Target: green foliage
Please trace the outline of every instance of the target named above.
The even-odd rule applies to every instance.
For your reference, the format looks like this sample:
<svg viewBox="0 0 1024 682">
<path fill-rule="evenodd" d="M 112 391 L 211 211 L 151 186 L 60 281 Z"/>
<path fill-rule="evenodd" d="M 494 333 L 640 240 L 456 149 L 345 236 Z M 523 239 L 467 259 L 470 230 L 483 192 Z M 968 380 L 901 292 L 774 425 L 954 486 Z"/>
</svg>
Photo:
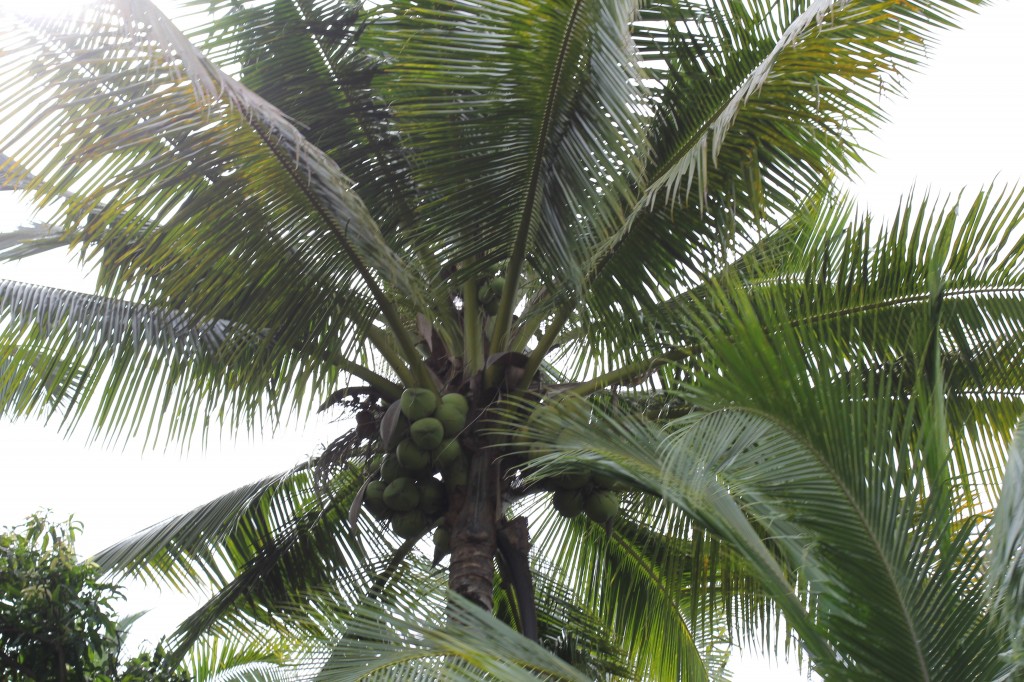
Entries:
<svg viewBox="0 0 1024 682">
<path fill-rule="evenodd" d="M 0 679 L 21 682 L 67 681 L 72 682 L 188 682 L 188 677 L 170 671 L 163 662 L 163 650 L 159 647 L 154 654 L 143 653 L 121 665 L 117 662 L 122 640 L 112 603 L 122 598 L 118 585 L 101 581 L 101 568 L 94 562 L 79 563 L 73 545 L 82 527 L 71 519 L 61 524 L 51 524 L 45 515 L 35 514 L 21 526 L 4 530 L 0 537 Z"/>
<path fill-rule="evenodd" d="M 119 676 L 115 678 L 115 682 L 189 682 L 191 678 L 183 672 L 175 672 L 168 662 L 165 651 L 161 644 L 153 653 L 144 652 L 127 661 L 121 666 Z"/>
<path fill-rule="evenodd" d="M 12 18 L 0 46 L 10 96 L 2 103 L 0 187 L 19 189 L 48 211 L 52 230 L 29 229 L 0 245 L 11 258 L 70 244 L 96 265 L 99 287 L 94 297 L 0 282 L 0 410 L 13 415 L 59 415 L 69 429 L 88 416 L 97 435 L 186 438 L 219 420 L 229 428 L 260 428 L 285 413 L 341 405 L 359 421 L 311 462 L 228 493 L 97 554 L 102 569 L 213 595 L 173 636 L 172 662 L 206 650 L 200 669 L 296 660 L 333 679 L 715 679 L 736 641 L 770 650 L 795 640 L 815 670 L 836 680 L 987 680 L 1021 675 L 1021 443 L 1006 453 L 1024 410 L 1024 191 L 991 189 L 947 203 L 906 200 L 882 230 L 835 192 L 830 182 L 861 158 L 852 134 L 884 119 L 884 96 L 974 0 L 706 0 L 451 0 L 340 4 L 333 1 L 194 0 L 210 14 L 186 37 L 147 0 L 97 2 L 59 19 Z M 446 567 L 463 595 L 494 609 L 487 615 L 445 590 Z M 419 538 L 434 524 L 438 548 L 432 565 Z"/>
<path fill-rule="evenodd" d="M 75 537 L 80 528 L 70 520 L 64 524 L 50 525 L 45 516 L 34 515 L 22 526 L 7 530 L 0 537 L 2 569 L 0 578 L 0 678 L 16 680 L 89 680 L 101 675 L 115 676 L 119 641 L 112 602 L 120 597 L 117 586 L 99 581 L 100 569 L 95 563 L 79 563 L 74 548 Z"/>
</svg>

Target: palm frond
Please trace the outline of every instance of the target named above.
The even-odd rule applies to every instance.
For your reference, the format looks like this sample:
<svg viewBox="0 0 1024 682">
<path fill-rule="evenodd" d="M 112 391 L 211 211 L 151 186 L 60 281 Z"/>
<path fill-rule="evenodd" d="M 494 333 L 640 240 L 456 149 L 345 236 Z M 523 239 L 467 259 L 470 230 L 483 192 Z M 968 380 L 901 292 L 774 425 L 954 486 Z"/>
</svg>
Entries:
<svg viewBox="0 0 1024 682">
<path fill-rule="evenodd" d="M 638 323 L 667 298 L 696 284 L 773 229 L 839 173 L 845 173 L 860 156 L 850 131 L 869 129 L 883 119 L 884 93 L 899 93 L 903 73 L 916 67 L 940 29 L 953 26 L 955 14 L 978 3 L 955 1 L 900 3 L 871 0 L 852 2 L 670 2 L 646 3 L 632 29 L 653 95 L 648 102 L 652 110 L 644 190 L 619 231 L 595 253 L 588 270 L 588 309 L 611 314 L 586 327 L 600 349 L 590 360 L 595 363 L 642 358 L 659 339 Z M 614 317 L 625 321 L 629 335 L 601 343 Z M 638 348 L 623 347 L 622 338 L 642 345 Z"/>
<path fill-rule="evenodd" d="M 834 382 L 835 350 L 842 337 L 823 324 L 795 329 L 788 324 L 789 312 L 780 296 L 773 307 L 764 302 L 755 307 L 731 297 L 730 310 L 718 306 L 705 320 L 713 355 L 693 388 L 692 401 L 710 413 L 684 418 L 675 446 L 682 453 L 697 452 L 703 461 L 715 462 L 733 497 L 743 501 L 745 512 L 769 529 L 776 545 L 798 563 L 817 599 L 813 613 L 853 675 L 939 679 L 989 679 L 999 668 L 1000 635 L 985 607 L 979 580 L 986 525 L 963 503 L 969 500 L 948 472 L 955 468 L 946 431 L 944 402 L 934 396 L 944 385 L 941 370 L 932 365 L 916 373 L 915 389 L 909 398 L 894 394 L 888 375 L 868 373 Z M 919 326 L 936 323 L 932 316 L 921 316 Z M 916 339 L 931 338 L 929 333 L 915 332 Z"/>
<path fill-rule="evenodd" d="M 1022 247 L 1020 227 L 1024 222 L 1024 193 L 1019 189 L 996 190 L 993 186 L 969 201 L 905 200 L 891 225 L 876 229 L 870 217 L 852 217 L 845 200 L 837 200 L 795 239 L 803 246 L 785 262 L 764 270 L 755 265 L 745 276 L 750 298 L 788 307 L 788 324 L 798 329 L 826 325 L 830 330 L 832 382 L 854 381 L 847 375 L 868 372 L 888 375 L 894 393 L 909 398 L 919 386 L 922 373 L 933 372 L 928 363 L 937 361 L 941 369 L 948 432 L 955 435 L 953 455 L 957 472 L 970 472 L 991 489 L 1001 480 L 1003 451 L 1022 412 L 1021 376 L 1017 356 L 1024 334 L 1024 282 L 1016 256 Z"/>
<path fill-rule="evenodd" d="M 570 286 L 580 268 L 580 251 L 621 220 L 621 205 L 635 184 L 637 133 L 640 127 L 638 101 L 642 91 L 626 29 L 634 9 L 631 3 L 570 2 L 482 3 L 465 12 L 458 2 L 440 2 L 424 8 L 415 3 L 389 3 L 367 28 L 366 40 L 388 60 L 377 85 L 392 106 L 395 121 L 413 151 L 413 173 L 424 197 L 421 208 L 423 228 L 412 235 L 410 243 L 427 254 L 441 251 L 446 262 L 460 267 L 457 282 L 480 280 L 503 268 L 514 285 L 530 253 L 530 262 L 532 286 Z M 511 293 L 499 314 L 498 327 L 507 326 L 512 311 Z"/>
<path fill-rule="evenodd" d="M 724 607 L 708 609 L 702 616 L 715 622 L 711 627 L 691 626 L 693 613 L 703 591 L 691 578 L 692 548 L 680 541 L 671 552 L 666 543 L 657 548 L 642 544 L 634 534 L 634 518 L 641 525 L 648 520 L 649 502 L 634 496 L 627 503 L 624 522 L 616 524 L 610 533 L 598 525 L 583 519 L 568 521 L 559 517 L 545 498 L 533 517 L 536 549 L 535 574 L 550 584 L 560 583 L 579 607 L 605 624 L 610 641 L 623 650 L 622 656 L 632 671 L 631 679 L 665 679 L 720 680 L 726 641 L 720 637 L 725 628 Z"/>
<path fill-rule="evenodd" d="M 0 258 L 7 260 L 15 260 L 45 252 L 64 245 L 64 241 L 59 236 L 55 236 L 52 226 L 42 223 L 35 223 L 31 225 L 21 225 L 14 230 L 0 233 Z"/>
<path fill-rule="evenodd" d="M 119 255 L 109 286 L 114 290 L 141 289 L 152 301 L 184 308 L 184 295 L 197 315 L 219 315 L 228 304 L 245 310 L 244 322 L 260 329 L 290 318 L 303 335 L 326 318 L 346 320 L 360 332 L 373 319 L 389 320 L 412 365 L 419 361 L 399 313 L 384 288 L 428 311 L 430 299 L 420 281 L 388 246 L 374 220 L 334 161 L 308 142 L 282 113 L 212 65 L 149 3 L 139 0 L 117 6 L 95 6 L 74 19 L 23 21 L 7 34 L 9 77 L 27 79 L 17 96 L 6 102 L 2 115 L 16 125 L 6 144 L 22 165 L 37 172 L 28 188 L 42 204 L 57 196 L 65 197 L 55 223 L 63 229 L 77 229 L 81 242 Z M 23 117 L 25 103 L 45 99 L 47 110 L 34 116 Z M 179 260 L 199 249 L 206 255 L 182 268 Z M 101 201 L 105 208 L 99 216 L 91 213 Z M 152 224 L 165 227 L 155 234 L 149 228 Z M 132 59 L 139 60 L 134 68 L 124 67 Z"/>
<path fill-rule="evenodd" d="M 154 526 L 99 553 L 94 559 L 108 572 L 133 575 L 199 594 L 212 592 L 213 596 L 180 626 L 175 636 L 177 651 L 182 653 L 203 637 L 214 634 L 231 639 L 244 639 L 246 633 L 267 628 L 296 632 L 293 626 L 281 621 L 283 611 L 294 604 L 297 594 L 333 587 L 338 602 L 356 603 L 378 583 L 378 574 L 404 555 L 397 540 L 375 522 L 362 519 L 357 530 L 349 527 L 349 507 L 364 478 L 354 466 L 346 467 L 322 485 L 314 482 L 312 467 L 303 465 L 288 473 L 251 484 L 177 517 Z M 323 632 L 305 633 L 314 638 Z"/>
<path fill-rule="evenodd" d="M 9 281 L 0 281 L 0 343 L 6 348 L 3 410 L 11 414 L 41 413 L 48 417 L 60 409 L 62 422 L 70 430 L 87 412 L 94 420 L 94 434 L 105 433 L 112 440 L 142 433 L 151 442 L 161 435 L 186 439 L 198 430 L 210 429 L 210 415 L 220 415 L 232 425 L 251 424 L 263 409 L 279 410 L 309 387 L 324 395 L 343 380 L 342 372 L 351 371 L 393 399 L 398 387 L 375 373 L 326 349 L 319 354 L 311 347 L 287 348 L 272 330 L 256 329 L 224 319 L 198 321 L 186 311 L 176 311 L 117 299 Z"/>
<path fill-rule="evenodd" d="M 313 144 L 330 156 L 357 187 L 360 195 L 386 236 L 412 226 L 418 192 L 411 178 L 407 155 L 395 130 L 387 103 L 376 96 L 371 83 L 384 64 L 358 42 L 366 21 L 365 12 L 358 3 L 340 3 L 330 0 L 302 0 L 295 2 L 236 2 L 232 0 L 193 3 L 203 8 L 205 21 L 187 34 L 210 59 L 236 74 L 241 83 L 282 111 L 301 128 Z"/>
<path fill-rule="evenodd" d="M 234 642 L 223 639 L 206 639 L 186 657 L 182 665 L 192 679 L 204 682 L 290 682 L 296 679 L 292 668 L 285 664 L 285 648 L 272 637 L 253 637 L 244 643 Z"/>
<path fill-rule="evenodd" d="M 326 682 L 350 680 L 416 680 L 420 679 L 529 681 L 539 678 L 557 680 L 585 680 L 589 678 L 537 644 L 525 638 L 456 594 L 418 593 L 418 610 L 404 613 L 373 604 L 365 604 L 345 619 L 345 636 L 334 645 L 332 661 L 322 669 L 317 679 Z"/>
<path fill-rule="evenodd" d="M 531 427 L 532 446 L 536 453 L 544 452 L 530 467 L 529 480 L 583 470 L 612 476 L 630 488 L 660 496 L 729 545 L 744 562 L 744 572 L 757 578 L 793 627 L 805 637 L 805 646 L 817 657 L 827 660 L 834 659 L 830 646 L 815 629 L 789 581 L 785 563 L 763 540 L 754 522 L 746 516 L 739 500 L 733 498 L 705 457 L 671 458 L 678 470 L 666 471 L 667 436 L 653 424 L 616 412 L 587 408 L 590 419 L 579 419 L 581 409 L 570 406 L 577 400 L 569 396 L 562 406 L 548 412 Z M 689 604 L 681 594 L 674 608 L 682 609 Z M 663 590 L 656 580 L 648 587 L 655 595 Z M 667 620 L 681 620 L 678 613 Z"/>
</svg>

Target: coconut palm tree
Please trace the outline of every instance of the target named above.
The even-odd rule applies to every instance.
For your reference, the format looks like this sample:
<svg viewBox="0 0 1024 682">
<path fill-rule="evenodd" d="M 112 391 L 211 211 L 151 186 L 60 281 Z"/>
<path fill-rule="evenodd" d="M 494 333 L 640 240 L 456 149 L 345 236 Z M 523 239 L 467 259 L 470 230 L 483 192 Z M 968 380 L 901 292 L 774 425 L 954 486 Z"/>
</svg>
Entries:
<svg viewBox="0 0 1024 682">
<path fill-rule="evenodd" d="M 831 186 L 860 160 L 854 134 L 881 120 L 883 98 L 969 2 L 933 0 L 613 1 L 397 0 L 370 6 L 313 0 L 203 0 L 183 33 L 149 0 L 109 0 L 60 18 L 3 17 L 2 185 L 24 192 L 48 213 L 1 245 L 9 259 L 69 245 L 98 270 L 95 296 L 3 283 L 3 408 L 11 415 L 40 414 L 106 436 L 188 441 L 214 428 L 257 429 L 318 409 L 348 411 L 353 426 L 305 465 L 238 490 L 132 537 L 95 557 L 107 569 L 213 595 L 177 632 L 179 654 L 202 641 L 280 642 L 321 679 L 594 679 L 719 679 L 731 644 L 798 643 L 812 669 L 834 679 L 1010 679 L 1021 672 L 1021 510 L 1012 504 L 992 513 L 1006 470 L 1008 491 L 1022 489 L 1020 455 L 1008 447 L 1022 409 L 1022 191 L 990 189 L 971 201 L 907 200 L 893 223 L 877 229 Z"/>
</svg>

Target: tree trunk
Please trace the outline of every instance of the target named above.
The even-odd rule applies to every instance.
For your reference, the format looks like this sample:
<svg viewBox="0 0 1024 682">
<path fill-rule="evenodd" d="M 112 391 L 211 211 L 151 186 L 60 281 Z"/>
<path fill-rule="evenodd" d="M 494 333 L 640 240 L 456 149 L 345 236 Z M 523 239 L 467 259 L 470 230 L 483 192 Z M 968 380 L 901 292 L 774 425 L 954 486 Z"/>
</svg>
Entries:
<svg viewBox="0 0 1024 682">
<path fill-rule="evenodd" d="M 465 597 L 489 613 L 493 609 L 494 558 L 497 546 L 497 523 L 500 501 L 500 472 L 493 450 L 485 446 L 470 449 L 470 468 L 467 487 L 463 494 L 455 496 L 453 513 L 449 586 L 455 592 Z"/>
<path fill-rule="evenodd" d="M 58 682 L 64 682 L 67 680 L 67 667 L 65 655 L 63 648 L 62 642 L 58 641 L 55 645 L 57 656 L 57 662 Z"/>
</svg>

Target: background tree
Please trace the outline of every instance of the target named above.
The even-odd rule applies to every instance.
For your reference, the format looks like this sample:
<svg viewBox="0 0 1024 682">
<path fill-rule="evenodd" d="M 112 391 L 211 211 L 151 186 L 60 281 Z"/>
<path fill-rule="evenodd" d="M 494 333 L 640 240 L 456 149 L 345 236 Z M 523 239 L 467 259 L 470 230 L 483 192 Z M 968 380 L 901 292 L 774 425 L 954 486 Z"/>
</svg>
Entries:
<svg viewBox="0 0 1024 682">
<path fill-rule="evenodd" d="M 113 604 L 121 598 L 120 588 L 114 584 L 101 581 L 101 568 L 93 562 L 79 563 L 74 545 L 80 526 L 70 520 L 53 525 L 45 515 L 33 515 L 20 527 L 5 529 L 0 538 L 0 677 L 11 682 L 54 680 L 67 681 L 133 681 L 187 682 L 187 676 L 174 673 L 162 664 L 163 652 L 159 647 L 155 653 L 143 653 L 121 664 L 119 658 L 125 629 L 132 619 L 117 622 Z"/>
<path fill-rule="evenodd" d="M 1 45 L 15 93 L 0 109 L 11 130 L 2 142 L 4 186 L 26 191 L 53 215 L 8 246 L 10 258 L 69 244 L 99 268 L 97 297 L 9 283 L 2 286 L 5 410 L 59 415 L 69 429 L 86 416 L 99 432 L 186 439 L 216 422 L 253 428 L 290 410 L 348 408 L 357 424 L 306 466 L 239 490 L 122 543 L 96 558 L 105 567 L 191 587 L 214 585 L 215 596 L 178 630 L 179 654 L 205 637 L 247 640 L 262 632 L 305 643 L 321 676 L 512 677 L 718 678 L 727 644 L 761 631 L 783 612 L 817 671 L 843 679 L 984 679 L 1015 674 L 1011 633 L 1019 607 L 1009 582 L 983 582 L 985 547 L 1002 547 L 1002 576 L 1013 575 L 1018 557 L 1013 507 L 995 532 L 986 523 L 1020 404 L 1020 191 L 985 191 L 965 210 L 909 201 L 880 239 L 829 185 L 859 157 L 851 134 L 881 117 L 876 92 L 918 61 L 933 34 L 971 2 L 392 2 L 370 10 L 328 2 L 201 2 L 211 16 L 186 37 L 147 1 L 127 0 L 86 7 L 76 19 L 20 19 Z M 438 548 L 439 571 L 416 544 L 432 528 Z"/>
</svg>

